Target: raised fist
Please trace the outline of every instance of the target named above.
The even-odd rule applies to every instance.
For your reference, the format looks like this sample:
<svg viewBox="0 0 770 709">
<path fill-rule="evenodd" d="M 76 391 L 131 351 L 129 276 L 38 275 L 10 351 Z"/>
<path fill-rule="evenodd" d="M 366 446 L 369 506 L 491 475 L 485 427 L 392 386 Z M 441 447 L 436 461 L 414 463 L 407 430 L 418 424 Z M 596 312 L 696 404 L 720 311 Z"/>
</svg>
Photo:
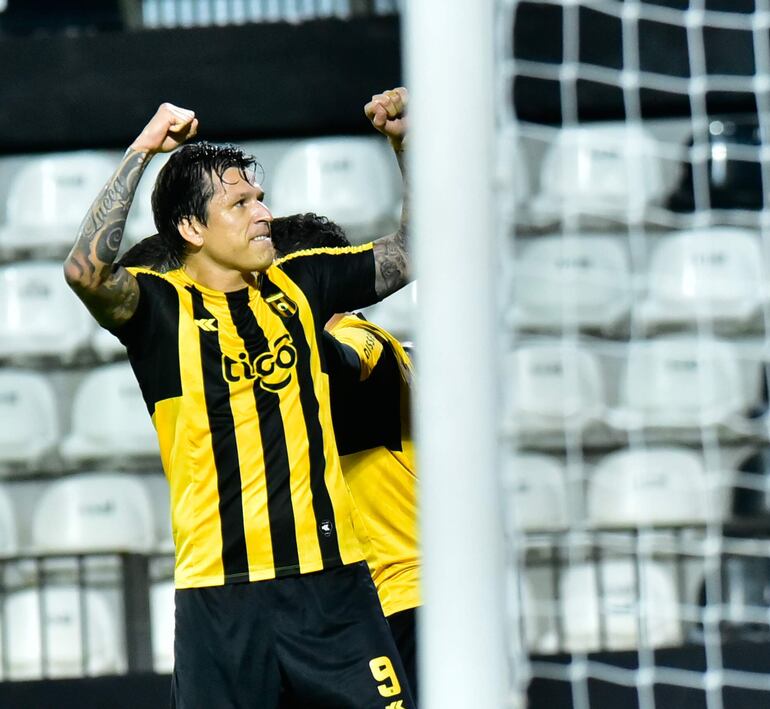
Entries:
<svg viewBox="0 0 770 709">
<path fill-rule="evenodd" d="M 370 102 L 366 104 L 364 111 L 374 127 L 380 132 L 388 137 L 394 148 L 401 148 L 407 133 L 406 111 L 408 100 L 408 91 L 402 87 L 398 87 L 373 96 Z"/>
<path fill-rule="evenodd" d="M 169 103 L 163 103 L 132 144 L 132 148 L 138 151 L 151 153 L 170 152 L 197 133 L 198 121 L 193 111 L 181 108 Z"/>
</svg>

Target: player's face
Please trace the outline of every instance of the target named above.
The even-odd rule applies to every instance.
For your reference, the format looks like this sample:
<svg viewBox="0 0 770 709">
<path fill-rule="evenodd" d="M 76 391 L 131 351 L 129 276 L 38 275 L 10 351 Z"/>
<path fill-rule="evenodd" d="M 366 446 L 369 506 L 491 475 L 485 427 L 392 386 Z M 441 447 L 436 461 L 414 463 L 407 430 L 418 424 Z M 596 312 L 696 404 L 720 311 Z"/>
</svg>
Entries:
<svg viewBox="0 0 770 709">
<path fill-rule="evenodd" d="M 274 260 L 274 251 L 270 235 L 271 213 L 263 203 L 264 193 L 260 186 L 245 179 L 237 168 L 231 167 L 224 172 L 222 181 L 213 177 L 215 191 L 208 205 L 207 224 L 202 228 L 204 240 L 202 249 L 208 257 L 222 266 L 243 272 L 265 271 Z"/>
</svg>

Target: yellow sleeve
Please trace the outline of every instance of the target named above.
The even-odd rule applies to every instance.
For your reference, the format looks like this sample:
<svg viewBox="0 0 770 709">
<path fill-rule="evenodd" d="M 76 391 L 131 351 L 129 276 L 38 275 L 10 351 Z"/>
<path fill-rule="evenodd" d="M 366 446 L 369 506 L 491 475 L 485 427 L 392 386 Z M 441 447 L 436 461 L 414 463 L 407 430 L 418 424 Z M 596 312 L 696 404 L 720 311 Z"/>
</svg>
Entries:
<svg viewBox="0 0 770 709">
<path fill-rule="evenodd" d="M 346 326 L 344 317 L 338 325 L 331 330 L 331 334 L 341 343 L 351 347 L 359 357 L 361 368 L 361 381 L 366 380 L 371 374 L 381 357 L 384 349 L 383 344 L 371 331 L 358 327 Z"/>
</svg>

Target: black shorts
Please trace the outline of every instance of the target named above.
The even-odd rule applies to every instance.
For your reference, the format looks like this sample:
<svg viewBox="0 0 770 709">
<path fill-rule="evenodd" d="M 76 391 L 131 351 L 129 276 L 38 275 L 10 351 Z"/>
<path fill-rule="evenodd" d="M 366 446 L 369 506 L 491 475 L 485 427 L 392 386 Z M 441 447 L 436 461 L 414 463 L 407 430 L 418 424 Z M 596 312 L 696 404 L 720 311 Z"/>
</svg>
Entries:
<svg viewBox="0 0 770 709">
<path fill-rule="evenodd" d="M 326 571 L 265 581 L 176 591 L 175 666 L 172 679 L 172 708 L 177 709 L 269 709 L 300 706 L 304 709 L 414 709 L 403 667 L 365 562 Z"/>
<path fill-rule="evenodd" d="M 417 608 L 406 609 L 386 617 L 403 664 L 415 706 L 419 704 L 418 689 L 416 624 Z"/>
</svg>

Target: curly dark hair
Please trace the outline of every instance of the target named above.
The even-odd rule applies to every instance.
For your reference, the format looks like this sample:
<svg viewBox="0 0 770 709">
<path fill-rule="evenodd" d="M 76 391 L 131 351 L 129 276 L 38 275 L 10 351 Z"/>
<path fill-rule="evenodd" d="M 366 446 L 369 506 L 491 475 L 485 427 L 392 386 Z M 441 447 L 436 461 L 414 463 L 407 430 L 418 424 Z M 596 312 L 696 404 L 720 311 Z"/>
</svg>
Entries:
<svg viewBox="0 0 770 709">
<path fill-rule="evenodd" d="M 169 257 L 180 262 L 184 259 L 187 243 L 177 230 L 181 220 L 195 218 L 204 226 L 207 222 L 209 202 L 214 194 L 214 176 L 222 181 L 224 172 L 231 167 L 237 168 L 244 179 L 251 181 L 259 167 L 255 158 L 236 146 L 230 145 L 218 145 L 203 141 L 184 145 L 172 154 L 159 173 L 152 194 L 152 205 L 154 220 L 160 239 L 168 251 Z"/>
<path fill-rule="evenodd" d="M 274 218 L 271 224 L 271 238 L 277 256 L 285 256 L 297 251 L 315 248 L 346 247 L 351 245 L 344 231 L 339 225 L 325 217 L 310 213 Z"/>
<path fill-rule="evenodd" d="M 181 267 L 182 262 L 170 253 L 166 244 L 159 233 L 145 238 L 133 246 L 117 261 L 117 265 L 125 267 L 145 267 L 163 273 Z"/>
</svg>

